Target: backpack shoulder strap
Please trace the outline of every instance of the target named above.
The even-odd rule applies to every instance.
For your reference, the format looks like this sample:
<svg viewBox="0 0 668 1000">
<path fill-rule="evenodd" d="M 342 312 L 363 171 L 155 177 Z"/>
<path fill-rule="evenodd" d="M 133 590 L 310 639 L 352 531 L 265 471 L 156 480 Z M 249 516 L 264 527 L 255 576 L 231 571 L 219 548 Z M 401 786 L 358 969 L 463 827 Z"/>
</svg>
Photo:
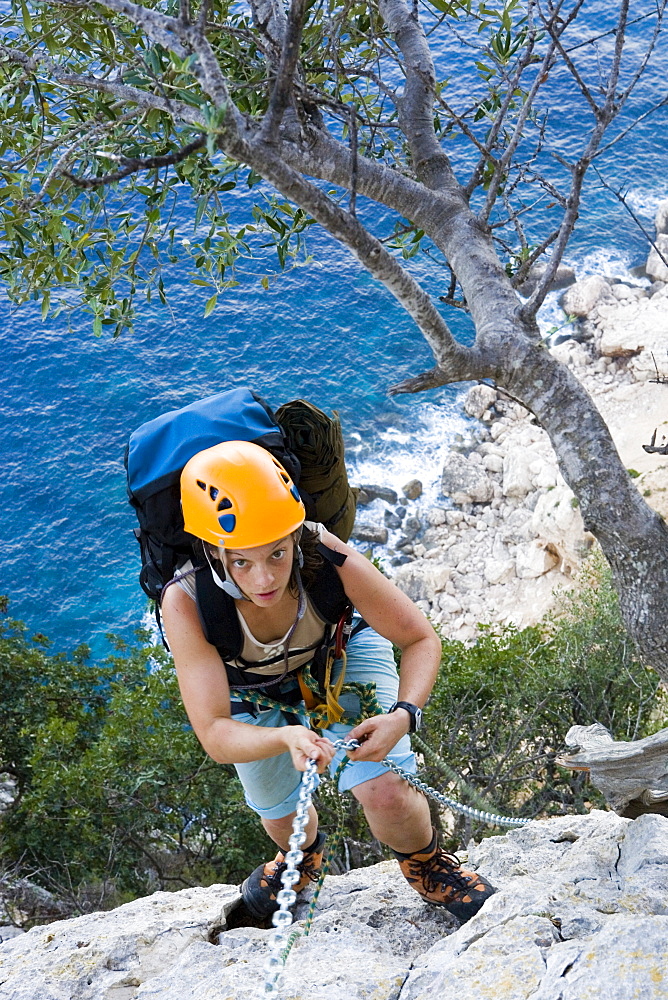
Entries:
<svg viewBox="0 0 668 1000">
<path fill-rule="evenodd" d="M 323 558 L 323 562 L 318 572 L 317 577 L 313 585 L 309 587 L 307 593 L 321 617 L 331 624 L 336 624 L 344 613 L 351 605 L 335 567 L 343 565 L 347 556 L 332 549 L 320 541 L 317 546 L 317 550 Z"/>
<path fill-rule="evenodd" d="M 195 578 L 198 615 L 206 640 L 216 647 L 223 661 L 236 659 L 241 653 L 243 646 L 243 637 L 234 600 L 215 584 L 210 568 L 205 564 L 199 566 Z M 329 625 L 336 625 L 345 613 L 353 609 L 334 566 L 344 564 L 347 556 L 319 543 L 317 547 L 323 558 L 315 583 L 306 591 L 320 617 Z M 229 680 L 234 684 L 243 684 L 245 676 L 237 669 L 226 663 Z M 322 645 L 327 646 L 331 637 L 329 629 Z"/>
<path fill-rule="evenodd" d="M 196 601 L 199 618 L 206 640 L 217 648 L 223 659 L 233 659 L 240 655 L 243 644 L 243 639 L 234 600 L 217 586 L 210 569 L 207 565 L 201 565 L 196 576 Z"/>
</svg>

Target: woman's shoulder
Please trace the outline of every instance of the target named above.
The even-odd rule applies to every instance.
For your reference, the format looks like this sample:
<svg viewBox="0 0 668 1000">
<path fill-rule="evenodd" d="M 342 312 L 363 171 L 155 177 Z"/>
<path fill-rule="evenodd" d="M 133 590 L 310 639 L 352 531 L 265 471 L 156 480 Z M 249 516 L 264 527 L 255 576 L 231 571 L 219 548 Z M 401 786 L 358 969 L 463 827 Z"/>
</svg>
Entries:
<svg viewBox="0 0 668 1000">
<path fill-rule="evenodd" d="M 163 595 L 171 588 L 177 587 L 184 592 L 194 601 L 196 601 L 196 587 L 195 578 L 197 569 L 193 564 L 191 560 L 187 560 L 176 571 L 172 579 L 165 588 Z"/>
</svg>

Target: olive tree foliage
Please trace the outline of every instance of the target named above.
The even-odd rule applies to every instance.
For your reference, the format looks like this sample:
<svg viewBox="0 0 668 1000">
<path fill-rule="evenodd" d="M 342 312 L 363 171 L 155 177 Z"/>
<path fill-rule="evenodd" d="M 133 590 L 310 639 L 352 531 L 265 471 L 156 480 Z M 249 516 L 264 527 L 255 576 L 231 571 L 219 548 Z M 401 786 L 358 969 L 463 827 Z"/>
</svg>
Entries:
<svg viewBox="0 0 668 1000">
<path fill-rule="evenodd" d="M 663 622 L 668 593 L 668 528 L 644 503 L 623 467 L 604 422 L 582 386 L 546 349 L 536 319 L 576 223 L 587 172 L 630 126 L 619 114 L 642 81 L 662 30 L 666 0 L 601 4 L 602 25 L 582 35 L 583 0 L 297 0 L 191 0 L 14 2 L 2 24 L 1 270 L 15 301 L 40 296 L 44 313 L 78 302 L 91 311 L 96 333 L 108 326 L 117 334 L 131 322 L 134 295 L 166 296 L 165 270 L 185 252 L 197 282 L 208 286 L 206 310 L 235 278 L 235 265 L 269 238 L 283 267 L 300 258 L 307 227 L 318 223 L 347 249 L 410 315 L 434 354 L 434 367 L 393 387 L 392 392 L 416 392 L 468 380 L 490 380 L 528 408 L 550 436 L 564 478 L 578 498 L 586 526 L 597 537 L 611 566 L 625 621 L 644 658 L 668 679 L 668 638 Z M 579 107 L 579 141 L 560 142 L 560 115 L 549 116 L 550 80 L 565 77 Z M 235 228 L 226 209 L 225 190 L 262 179 L 276 192 L 259 196 L 247 224 Z M 196 238 L 184 248 L 172 220 L 173 203 L 186 184 L 195 197 Z M 417 277 L 410 257 L 423 251 L 442 266 L 442 304 Z M 447 320 L 454 309 L 466 309 L 476 333 L 470 347 L 454 337 Z M 526 229 L 533 204 L 549 199 L 552 228 L 537 238 Z M 527 301 L 515 288 L 542 257 L 545 271 Z M 448 77 L 448 53 L 457 49 L 457 79 Z"/>
</svg>

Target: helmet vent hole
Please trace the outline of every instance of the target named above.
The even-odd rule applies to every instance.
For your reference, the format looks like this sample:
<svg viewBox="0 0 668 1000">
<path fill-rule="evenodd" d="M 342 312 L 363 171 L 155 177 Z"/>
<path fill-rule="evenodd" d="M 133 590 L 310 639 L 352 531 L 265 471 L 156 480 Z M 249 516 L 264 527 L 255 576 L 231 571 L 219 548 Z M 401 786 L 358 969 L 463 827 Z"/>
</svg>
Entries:
<svg viewBox="0 0 668 1000">
<path fill-rule="evenodd" d="M 198 487 L 205 492 L 206 488 L 206 483 L 200 480 L 196 481 Z"/>
<path fill-rule="evenodd" d="M 297 488 L 293 485 L 290 491 L 290 492 L 292 496 L 297 502 L 301 502 L 301 498 Z"/>
<path fill-rule="evenodd" d="M 214 502 L 217 498 L 219 494 L 219 490 L 214 486 L 210 486 L 209 489 L 209 494 L 211 498 Z"/>
<path fill-rule="evenodd" d="M 236 524 L 236 517 L 232 514 L 223 514 L 218 519 L 221 528 L 227 533 L 233 532 Z"/>
<path fill-rule="evenodd" d="M 228 498 L 224 497 L 224 498 L 220 500 L 217 506 L 217 511 L 221 511 L 232 508 L 232 503 Z"/>
<path fill-rule="evenodd" d="M 290 480 L 289 481 L 289 477 L 284 473 L 281 473 L 281 477 L 285 484 L 288 485 Z"/>
</svg>

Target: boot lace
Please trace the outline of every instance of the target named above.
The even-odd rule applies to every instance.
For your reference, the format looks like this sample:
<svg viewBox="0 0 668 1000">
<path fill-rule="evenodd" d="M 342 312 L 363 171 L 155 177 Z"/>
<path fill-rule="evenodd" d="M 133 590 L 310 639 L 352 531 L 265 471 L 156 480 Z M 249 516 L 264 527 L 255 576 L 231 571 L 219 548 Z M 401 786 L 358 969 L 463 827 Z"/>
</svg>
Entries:
<svg viewBox="0 0 668 1000">
<path fill-rule="evenodd" d="M 287 864 L 284 860 L 275 864 L 273 871 L 270 875 L 264 875 L 263 878 L 273 895 L 276 895 L 282 887 L 281 878 L 282 874 L 287 868 Z M 305 855 L 303 861 L 298 865 L 298 869 L 302 876 L 313 882 L 317 881 L 322 871 L 313 864 L 313 855 Z"/>
<path fill-rule="evenodd" d="M 463 874 L 457 858 L 443 851 L 439 851 L 425 861 L 411 860 L 410 870 L 412 876 L 421 881 L 427 893 L 434 893 L 439 888 L 453 890 L 453 894 L 468 893 L 470 889 L 471 876 Z"/>
</svg>

